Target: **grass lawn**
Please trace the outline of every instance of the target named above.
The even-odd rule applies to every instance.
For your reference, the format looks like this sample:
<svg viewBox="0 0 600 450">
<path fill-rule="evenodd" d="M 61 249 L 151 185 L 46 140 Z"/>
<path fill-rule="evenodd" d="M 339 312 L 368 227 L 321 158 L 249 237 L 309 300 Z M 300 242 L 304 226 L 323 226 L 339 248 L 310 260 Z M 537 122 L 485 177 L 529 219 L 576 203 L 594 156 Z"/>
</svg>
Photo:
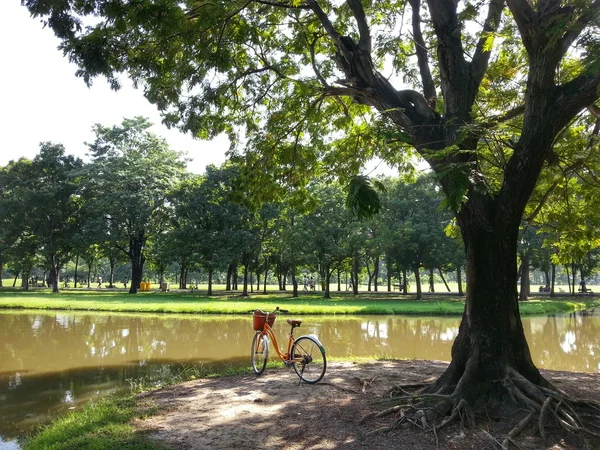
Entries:
<svg viewBox="0 0 600 450">
<path fill-rule="evenodd" d="M 295 299 L 289 294 L 276 293 L 256 294 L 243 298 L 238 295 L 224 294 L 208 297 L 200 293 L 178 292 L 141 292 L 135 295 L 128 294 L 124 291 L 96 290 L 68 290 L 55 294 L 46 289 L 37 289 L 26 292 L 16 289 L 5 288 L 0 290 L 0 308 L 8 308 L 132 312 L 219 314 L 232 314 L 247 313 L 255 309 L 273 310 L 278 306 L 295 314 L 392 314 L 415 315 L 462 315 L 464 307 L 464 298 L 450 295 L 428 295 L 424 300 L 418 301 L 411 295 L 403 296 L 391 293 L 362 293 L 356 296 L 346 293 L 333 292 L 331 300 L 323 299 L 321 293 L 304 293 Z M 525 315 L 538 314 L 553 314 L 593 308 L 600 305 L 600 300 L 594 297 L 573 297 L 568 296 L 551 300 L 546 297 L 534 297 L 529 301 L 520 303 L 521 313 Z"/>
</svg>

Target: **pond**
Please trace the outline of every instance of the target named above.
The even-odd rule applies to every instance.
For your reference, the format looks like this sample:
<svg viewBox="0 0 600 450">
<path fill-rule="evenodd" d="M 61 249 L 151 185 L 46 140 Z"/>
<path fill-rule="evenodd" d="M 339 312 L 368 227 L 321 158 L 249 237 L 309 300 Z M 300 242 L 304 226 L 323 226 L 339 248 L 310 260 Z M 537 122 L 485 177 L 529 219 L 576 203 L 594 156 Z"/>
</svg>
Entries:
<svg viewBox="0 0 600 450">
<path fill-rule="evenodd" d="M 216 365 L 247 366 L 253 333 L 251 316 L 215 315 L 204 316 L 12 311 L 0 312 L 0 450 L 18 449 L 15 439 L 59 414 L 79 407 L 92 399 L 140 384 L 149 385 L 169 379 L 200 365 L 211 367 Z M 328 356 L 337 357 L 385 357 L 450 361 L 451 343 L 457 335 L 460 317 L 353 316 L 343 317 L 304 316 L 302 325 L 294 334 L 317 334 L 326 348 Z M 557 370 L 595 372 L 600 371 L 600 314 L 579 313 L 565 316 L 523 318 L 524 327 L 534 361 L 539 367 Z M 282 345 L 289 328 L 282 317 L 275 324 L 275 331 Z"/>
</svg>

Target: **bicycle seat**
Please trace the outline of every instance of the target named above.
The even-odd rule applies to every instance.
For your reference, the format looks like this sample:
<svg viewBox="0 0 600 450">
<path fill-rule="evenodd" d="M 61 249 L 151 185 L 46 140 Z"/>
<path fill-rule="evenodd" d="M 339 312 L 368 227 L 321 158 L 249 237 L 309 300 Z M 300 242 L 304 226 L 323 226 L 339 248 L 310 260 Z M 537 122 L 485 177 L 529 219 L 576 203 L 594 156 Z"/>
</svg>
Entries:
<svg viewBox="0 0 600 450">
<path fill-rule="evenodd" d="M 297 320 L 287 319 L 287 323 L 293 327 L 299 327 L 302 322 L 302 320 Z"/>
</svg>

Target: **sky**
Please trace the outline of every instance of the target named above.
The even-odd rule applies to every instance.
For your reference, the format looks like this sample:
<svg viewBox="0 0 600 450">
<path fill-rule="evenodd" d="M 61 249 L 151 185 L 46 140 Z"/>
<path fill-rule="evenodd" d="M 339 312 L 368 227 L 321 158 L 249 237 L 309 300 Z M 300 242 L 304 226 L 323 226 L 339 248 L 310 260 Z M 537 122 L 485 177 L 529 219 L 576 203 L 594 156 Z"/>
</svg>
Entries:
<svg viewBox="0 0 600 450">
<path fill-rule="evenodd" d="M 188 163 L 188 169 L 195 173 L 202 173 L 207 164 L 219 164 L 225 161 L 225 154 L 230 144 L 225 134 L 211 141 L 200 141 L 175 129 L 168 130 L 162 123 L 158 110 L 144 98 L 141 90 L 135 90 L 129 81 L 117 92 L 111 90 L 103 79 L 95 79 L 92 87 L 88 88 L 82 79 L 75 76 L 76 66 L 68 61 L 57 48 L 60 42 L 48 28 L 44 28 L 38 19 L 31 18 L 27 9 L 20 5 L 20 0 L 0 0 L 0 38 L 1 46 L 0 83 L 0 166 L 4 166 L 10 161 L 23 156 L 32 159 L 39 151 L 39 143 L 47 141 L 64 144 L 66 153 L 78 156 L 85 160 L 88 149 L 84 142 L 94 142 L 92 127 L 96 122 L 106 126 L 119 125 L 123 119 L 138 116 L 148 117 L 154 125 L 150 131 L 166 139 L 172 149 L 183 151 L 193 160 Z"/>
<path fill-rule="evenodd" d="M 94 142 L 92 126 L 97 123 L 106 126 L 119 125 L 123 119 L 138 116 L 148 117 L 154 125 L 150 131 L 166 139 L 172 149 L 182 151 L 192 160 L 187 163 L 188 170 L 195 173 L 202 173 L 208 164 L 218 165 L 226 160 L 225 152 L 229 149 L 229 139 L 223 134 L 211 141 L 198 140 L 175 129 L 169 129 L 161 124 L 161 118 L 157 108 L 145 99 L 141 90 L 135 90 L 125 78 L 119 91 L 112 91 L 104 79 L 97 78 L 89 89 L 82 79 L 75 76 L 77 66 L 69 62 L 58 49 L 59 41 L 50 29 L 44 28 L 40 20 L 30 17 L 28 10 L 20 4 L 20 0 L 0 0 L 0 38 L 1 46 L 0 85 L 0 166 L 4 166 L 11 160 L 16 160 L 21 157 L 33 158 L 39 153 L 39 143 L 48 141 L 65 145 L 66 153 L 76 155 L 86 161 L 88 149 L 84 142 Z M 365 172 L 370 175 L 384 174 L 391 175 L 397 172 L 379 161 L 373 161 L 367 165 Z"/>
</svg>

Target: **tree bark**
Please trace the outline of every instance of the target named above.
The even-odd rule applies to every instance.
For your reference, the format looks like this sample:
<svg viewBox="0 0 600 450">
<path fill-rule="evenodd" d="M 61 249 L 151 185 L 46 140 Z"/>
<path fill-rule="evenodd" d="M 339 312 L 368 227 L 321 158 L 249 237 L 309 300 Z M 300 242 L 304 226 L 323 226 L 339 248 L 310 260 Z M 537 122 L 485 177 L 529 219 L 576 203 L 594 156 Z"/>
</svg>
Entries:
<svg viewBox="0 0 600 450">
<path fill-rule="evenodd" d="M 552 264 L 551 267 L 551 288 L 550 297 L 555 297 L 555 280 L 556 268 L 555 264 Z"/>
<path fill-rule="evenodd" d="M 420 277 L 419 266 L 417 266 L 413 268 L 413 272 L 415 275 L 416 291 L 416 299 L 421 301 L 422 297 L 422 292 L 421 281 Z"/>
<path fill-rule="evenodd" d="M 463 295 L 462 276 L 462 272 L 461 267 L 459 264 L 457 267 L 457 275 L 458 291 L 459 295 Z"/>
<path fill-rule="evenodd" d="M 291 275 L 292 279 L 293 291 L 292 298 L 297 298 L 298 296 L 298 284 L 296 276 L 296 271 L 297 269 L 295 263 L 292 265 L 292 269 Z"/>
<path fill-rule="evenodd" d="M 208 290 L 207 294 L 208 296 L 212 296 L 213 294 L 213 269 L 212 267 L 208 269 Z"/>
<path fill-rule="evenodd" d="M 325 276 L 324 296 L 323 298 L 327 299 L 331 299 L 330 292 L 330 274 L 331 276 L 330 268 L 330 264 L 326 265 L 325 264 L 325 268 L 324 272 Z"/>
<path fill-rule="evenodd" d="M 129 293 L 132 294 L 137 294 L 142 279 L 143 269 L 145 261 L 145 257 L 143 253 L 146 241 L 146 237 L 143 231 L 139 231 L 137 235 L 130 237 L 129 249 L 128 254 L 132 265 L 131 282 Z"/>
<path fill-rule="evenodd" d="M 354 295 L 358 295 L 358 283 L 359 279 L 358 275 L 359 265 L 358 257 L 356 255 L 353 260 L 353 264 L 351 274 L 352 283 L 353 287 L 353 293 Z"/>
<path fill-rule="evenodd" d="M 429 285 L 429 292 L 431 293 L 435 293 L 434 280 L 434 269 L 432 268 L 430 268 Z"/>
<path fill-rule="evenodd" d="M 447 282 L 446 281 L 442 271 L 441 268 L 438 268 L 438 271 L 443 282 L 447 290 L 447 292 L 451 292 L 451 289 L 449 287 Z"/>
<path fill-rule="evenodd" d="M 488 228 L 486 232 L 478 227 L 463 223 L 461 227 L 467 255 L 467 295 L 465 309 L 457 337 L 452 348 L 452 361 L 446 371 L 428 391 L 435 392 L 436 387 L 453 386 L 462 390 L 466 400 L 475 404 L 498 398 L 499 392 L 504 392 L 507 388 L 501 384 L 512 369 L 532 383 L 544 387 L 549 386 L 533 363 L 524 334 L 519 312 L 516 286 L 517 282 L 516 252 L 517 244 L 518 225 L 511 230 L 502 226 Z"/>
<path fill-rule="evenodd" d="M 244 297 L 248 297 L 248 264 L 244 264 L 243 266 L 244 270 L 243 275 L 243 290 L 241 296 Z"/>
<path fill-rule="evenodd" d="M 375 257 L 374 277 L 374 291 L 377 292 L 378 292 L 378 283 L 379 269 L 380 257 L 379 255 Z"/>
<path fill-rule="evenodd" d="M 521 280 L 519 300 L 522 301 L 526 301 L 528 298 L 530 288 L 529 287 L 530 283 L 529 281 L 530 273 L 530 269 L 529 252 L 525 252 L 522 259 L 521 270 Z"/>
</svg>

